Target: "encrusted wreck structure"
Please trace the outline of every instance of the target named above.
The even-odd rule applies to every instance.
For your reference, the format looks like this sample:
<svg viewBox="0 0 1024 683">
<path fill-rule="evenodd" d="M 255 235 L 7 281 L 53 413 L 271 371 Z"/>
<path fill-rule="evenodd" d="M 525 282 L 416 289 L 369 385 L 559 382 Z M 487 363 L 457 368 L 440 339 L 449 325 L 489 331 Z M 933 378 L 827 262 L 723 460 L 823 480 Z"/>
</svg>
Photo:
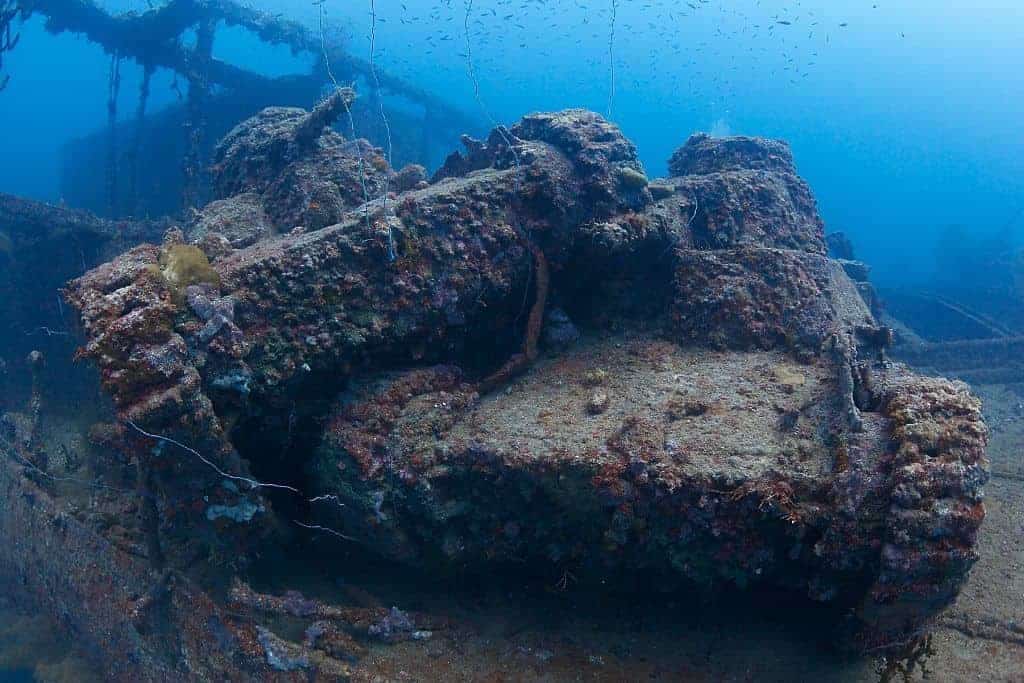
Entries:
<svg viewBox="0 0 1024 683">
<path fill-rule="evenodd" d="M 611 122 L 584 110 L 533 114 L 481 141 L 468 138 L 429 181 L 420 166 L 393 170 L 378 149 L 327 128 L 353 96 L 343 89 L 315 110 L 272 108 L 239 125 L 218 145 L 210 173 L 216 200 L 154 242 L 136 246 L 67 284 L 66 295 L 81 319 L 81 358 L 95 365 L 116 414 L 89 429 L 91 478 L 107 487 L 91 507 L 67 503 L 64 479 L 30 410 L 5 419 L 0 477 L 7 504 L 0 509 L 0 574 L 95 645 L 112 677 L 130 680 L 342 679 L 358 672 L 363 641 L 423 639 L 444 623 L 400 610 L 356 610 L 301 597 L 259 594 L 243 582 L 247 565 L 260 551 L 311 528 L 402 564 L 444 572 L 515 563 L 556 566 L 582 581 L 630 581 L 646 575 L 713 588 L 778 586 L 836 607 L 838 644 L 862 651 L 886 651 L 926 634 L 932 619 L 954 599 L 974 560 L 987 468 L 980 404 L 961 383 L 915 375 L 886 357 L 892 333 L 877 323 L 845 264 L 829 258 L 815 202 L 783 142 L 694 135 L 672 158 L 669 178 L 649 180 L 632 145 Z M 303 642 L 271 629 L 273 614 L 305 621 Z"/>
</svg>

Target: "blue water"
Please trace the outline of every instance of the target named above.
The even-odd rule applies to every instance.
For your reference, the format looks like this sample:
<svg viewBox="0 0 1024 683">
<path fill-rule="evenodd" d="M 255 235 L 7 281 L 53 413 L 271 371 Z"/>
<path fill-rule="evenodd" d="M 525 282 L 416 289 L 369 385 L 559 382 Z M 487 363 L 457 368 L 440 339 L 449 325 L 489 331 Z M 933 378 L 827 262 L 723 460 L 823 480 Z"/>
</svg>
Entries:
<svg viewBox="0 0 1024 683">
<path fill-rule="evenodd" d="M 30 683 L 35 680 L 31 672 L 26 670 L 18 670 L 14 671 L 0 671 L 0 683 Z"/>
<path fill-rule="evenodd" d="M 950 270 L 965 266 L 960 252 L 1024 247 L 1024 15 L 1019 0 L 938 3 L 933 0 L 487 0 L 324 0 L 257 0 L 248 4 L 287 15 L 315 29 L 323 22 L 330 37 L 341 35 L 349 52 L 438 95 L 484 122 L 510 124 L 526 112 L 584 106 L 609 116 L 635 142 L 650 176 L 664 175 L 668 156 L 694 131 L 779 137 L 791 143 L 800 172 L 810 183 L 829 231 L 846 231 L 880 286 L 929 284 L 950 279 Z M 59 155 L 62 145 L 106 126 L 109 54 L 77 35 L 47 35 L 41 17 L 16 26 L 22 42 L 2 60 L 11 83 L 0 95 L 0 192 L 59 202 Z M 272 76 L 306 72 L 317 56 L 264 45 L 241 29 L 219 29 L 214 57 Z M 129 61 L 123 65 L 118 110 L 122 121 L 133 117 L 142 68 Z M 171 73 L 159 70 L 153 79 L 150 112 L 180 102 Z M 142 10 L 159 2 L 108 0 L 98 3 L 112 10 Z M 0 683 L 32 681 L 31 672 L 0 672 Z"/>
<path fill-rule="evenodd" d="M 374 57 L 381 68 L 417 83 L 475 114 L 486 108 L 494 120 L 508 124 L 527 111 L 583 106 L 611 115 L 637 144 L 650 174 L 663 174 L 668 155 L 695 129 L 773 136 L 792 142 L 800 170 L 813 186 L 829 229 L 848 232 L 882 284 L 931 278 L 936 271 L 935 246 L 944 227 L 959 223 L 972 235 L 1006 234 L 1011 244 L 1020 245 L 1024 228 L 1015 217 L 1024 195 L 1024 16 L 1015 0 L 987 0 L 981 3 L 850 0 L 714 0 L 679 3 L 674 0 L 475 0 L 388 0 L 375 3 L 328 0 L 323 6 L 328 35 L 343 34 L 352 53 L 369 59 L 372 28 Z M 39 18 L 22 28 L 23 42 L 6 60 L 13 81 L 1 96 L 5 127 L 19 134 L 3 137 L 4 158 L 19 160 L 0 169 L 0 190 L 58 200 L 55 172 L 58 145 L 103 125 L 109 60 L 101 49 L 71 35 L 45 36 Z M 215 44 L 215 56 L 274 75 L 304 71 L 313 57 L 264 46 L 240 30 L 221 30 Z M 259 0 L 253 5 L 317 26 L 318 5 L 290 0 Z M 120 112 L 132 116 L 140 70 L 129 63 L 123 68 Z M 169 73 L 157 72 L 151 106 L 175 101 Z M 468 74 L 466 33 L 481 95 L 478 103 Z M 101 4 L 114 9 L 142 9 L 142 0 L 109 0 Z"/>
</svg>

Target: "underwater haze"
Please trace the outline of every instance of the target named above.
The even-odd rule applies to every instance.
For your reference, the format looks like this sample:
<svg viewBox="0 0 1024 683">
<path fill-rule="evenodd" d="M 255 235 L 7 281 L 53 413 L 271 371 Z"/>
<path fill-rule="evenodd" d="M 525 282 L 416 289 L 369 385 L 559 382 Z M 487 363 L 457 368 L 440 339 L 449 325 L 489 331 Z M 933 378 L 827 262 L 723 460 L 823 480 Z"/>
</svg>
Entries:
<svg viewBox="0 0 1024 683">
<path fill-rule="evenodd" d="M 663 174 L 672 151 L 693 131 L 779 137 L 792 143 L 799 168 L 814 188 L 827 229 L 846 231 L 884 284 L 930 277 L 938 231 L 949 224 L 962 224 L 983 237 L 1011 227 L 1019 245 L 1024 171 L 1024 13 L 1014 1 L 958 2 L 839 0 L 826 2 L 714 1 L 685 3 L 629 0 L 615 2 L 486 0 L 441 2 L 383 0 L 376 3 L 374 27 L 369 3 L 330 2 L 324 2 L 328 30 L 343 31 L 351 52 L 370 57 L 370 29 L 375 28 L 375 56 L 383 69 L 441 93 L 473 114 L 483 105 L 497 122 L 509 124 L 525 113 L 578 106 L 607 114 L 635 141 L 649 174 Z M 71 35 L 41 39 L 41 18 L 25 29 L 24 45 L 9 55 L 9 71 L 18 74 L 2 97 L 5 126 L 4 155 L 19 162 L 0 169 L 0 186 L 12 193 L 56 201 L 56 146 L 103 124 L 109 63 L 99 48 Z M 283 49 L 265 48 L 241 32 L 218 38 L 214 54 L 272 76 L 301 70 L 302 61 Z M 249 4 L 317 25 L 317 7 L 310 2 L 270 1 Z M 123 77 L 124 116 L 129 116 L 138 75 L 127 66 Z M 468 75 L 466 33 L 467 8 L 470 44 L 481 97 L 477 101 Z M 154 89 L 153 106 L 173 100 L 167 77 Z M 140 2 L 101 3 L 115 9 L 142 9 Z"/>
<path fill-rule="evenodd" d="M 322 6 L 328 31 L 344 34 L 349 51 L 368 59 L 373 28 L 374 57 L 381 68 L 438 93 L 476 116 L 485 108 L 495 121 L 509 125 L 525 113 L 581 106 L 608 114 L 637 145 L 648 174 L 663 175 L 669 154 L 694 131 L 778 137 L 792 144 L 798 167 L 816 193 L 828 231 L 846 231 L 883 285 L 931 278 L 937 237 L 946 226 L 961 225 L 974 237 L 1010 233 L 1013 244 L 1020 244 L 1024 175 L 1024 13 L 1015 1 L 842 0 L 790 2 L 767 0 L 700 1 L 628 0 L 588 2 L 581 0 L 384 0 L 369 2 L 268 0 L 249 4 L 317 26 Z M 1 97 L 5 128 L 0 189 L 49 200 L 59 200 L 56 172 L 58 146 L 105 124 L 109 60 L 98 47 L 72 35 L 42 36 L 42 19 L 35 18 L 23 30 L 23 44 L 7 58 L 9 72 L 17 74 Z M 264 46 L 240 30 L 218 36 L 214 56 L 273 75 L 306 70 L 312 58 Z M 130 63 L 123 70 L 121 117 L 131 117 L 140 69 Z M 157 74 L 150 107 L 175 101 L 168 74 Z M 477 100 L 467 69 L 467 32 L 480 95 Z M 144 9 L 147 2 L 101 2 L 110 9 Z"/>
<path fill-rule="evenodd" d="M 0 0 L 0 683 L 123 681 L 836 681 L 1024 681 L 1024 9 L 1011 0 Z"/>
</svg>

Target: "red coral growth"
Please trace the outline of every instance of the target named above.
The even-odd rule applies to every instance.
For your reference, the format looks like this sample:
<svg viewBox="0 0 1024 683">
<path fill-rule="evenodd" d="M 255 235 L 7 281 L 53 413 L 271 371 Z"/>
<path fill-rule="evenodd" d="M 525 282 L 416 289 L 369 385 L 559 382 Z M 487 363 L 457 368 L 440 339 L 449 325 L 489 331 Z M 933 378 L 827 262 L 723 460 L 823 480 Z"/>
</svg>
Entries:
<svg viewBox="0 0 1024 683">
<path fill-rule="evenodd" d="M 370 478 L 376 476 L 384 466 L 382 450 L 396 420 L 410 400 L 417 396 L 433 392 L 458 392 L 463 378 L 462 371 L 453 366 L 438 366 L 430 368 L 412 371 L 403 375 L 379 394 L 367 396 L 362 400 L 349 404 L 332 419 L 327 428 L 328 438 L 340 447 L 359 465 L 363 477 Z M 461 404 L 471 400 L 472 395 L 462 392 L 456 401 Z"/>
</svg>

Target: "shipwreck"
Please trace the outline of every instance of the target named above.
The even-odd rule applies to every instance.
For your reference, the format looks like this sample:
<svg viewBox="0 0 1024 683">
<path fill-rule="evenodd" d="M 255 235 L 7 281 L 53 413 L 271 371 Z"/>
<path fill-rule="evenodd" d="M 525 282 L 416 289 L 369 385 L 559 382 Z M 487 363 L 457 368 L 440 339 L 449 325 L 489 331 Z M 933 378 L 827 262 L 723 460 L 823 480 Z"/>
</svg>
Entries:
<svg viewBox="0 0 1024 683">
<path fill-rule="evenodd" d="M 29 357 L 24 405 L 7 404 L 0 428 L 0 578 L 19 599 L 53 615 L 86 644 L 114 680 L 333 680 L 358 677 L 367 641 L 421 640 L 447 625 L 431 614 L 338 605 L 290 592 L 285 576 L 274 593 L 254 590 L 245 574 L 259 554 L 287 539 L 325 537 L 401 565 L 447 574 L 509 563 L 557 568 L 586 586 L 656 576 L 662 585 L 702 585 L 713 591 L 774 586 L 835 607 L 836 645 L 860 652 L 895 652 L 925 636 L 937 615 L 954 600 L 973 563 L 988 471 L 980 406 L 964 383 L 915 374 L 888 356 L 893 334 L 873 316 L 871 291 L 856 262 L 830 258 L 816 204 L 785 143 L 757 138 L 692 136 L 672 155 L 667 178 L 649 179 L 632 144 L 602 116 L 582 110 L 532 114 L 479 140 L 468 136 L 431 177 L 416 162 L 394 169 L 382 148 L 331 127 L 358 101 L 353 89 L 339 88 L 314 109 L 267 107 L 228 130 L 209 152 L 206 187 L 192 212 L 153 221 L 106 217 L 4 197 L 0 207 L 13 240 L 78 244 L 45 272 L 71 271 L 57 306 L 70 322 L 94 398 L 73 449 L 56 436 L 42 376 L 55 351 Z M 117 42 L 127 29 L 87 12 L 54 16 L 53 26 Z M 29 321 L 51 294 L 10 279 L 9 317 Z M 227 3 L 183 2 L 167 8 L 207 12 L 258 27 L 258 18 Z M 132 19 L 163 32 L 182 23 L 170 9 Z M 304 623 L 302 639 L 273 628 L 280 616 Z M 205 57 L 206 78 L 243 78 Z M 193 63 L 194 56 L 167 51 L 160 66 Z M 302 41 L 276 24 L 263 27 L 275 40 Z M 43 12 L 62 3 L 30 2 L 25 10 Z M 24 260 L 7 271 L 24 278 Z"/>
</svg>

